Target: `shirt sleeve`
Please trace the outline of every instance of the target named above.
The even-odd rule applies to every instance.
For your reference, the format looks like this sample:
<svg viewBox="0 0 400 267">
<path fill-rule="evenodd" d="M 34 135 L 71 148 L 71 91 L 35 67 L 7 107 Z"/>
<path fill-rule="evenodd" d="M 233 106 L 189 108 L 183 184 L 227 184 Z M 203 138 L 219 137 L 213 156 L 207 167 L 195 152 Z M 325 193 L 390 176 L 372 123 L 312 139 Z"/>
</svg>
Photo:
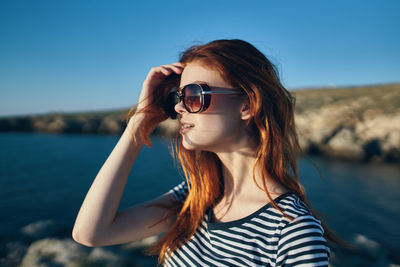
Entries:
<svg viewBox="0 0 400 267">
<path fill-rule="evenodd" d="M 280 238 L 278 242 L 278 246 L 276 266 L 328 266 L 328 262 L 330 254 L 330 250 L 323 235 L 324 231 L 319 220 L 318 220 L 311 215 L 301 215 L 290 222 L 282 229 Z"/>
<path fill-rule="evenodd" d="M 188 192 L 188 186 L 186 182 L 187 181 L 184 181 L 173 188 L 168 192 L 172 193 L 176 200 L 181 203 L 185 203 L 184 202 L 187 196 Z"/>
</svg>

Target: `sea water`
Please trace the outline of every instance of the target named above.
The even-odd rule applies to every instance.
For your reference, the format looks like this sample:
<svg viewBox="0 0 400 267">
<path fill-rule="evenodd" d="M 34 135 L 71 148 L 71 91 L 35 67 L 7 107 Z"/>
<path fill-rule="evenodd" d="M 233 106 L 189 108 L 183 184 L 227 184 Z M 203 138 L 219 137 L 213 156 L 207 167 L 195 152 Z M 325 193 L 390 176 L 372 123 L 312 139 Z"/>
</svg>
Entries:
<svg viewBox="0 0 400 267">
<path fill-rule="evenodd" d="M 118 141 L 120 136 L 95 135 L 27 133 L 0 133 L 0 236 L 6 237 L 30 223 L 49 219 L 71 227 L 86 193 L 96 175 Z M 360 235 L 380 244 L 395 253 L 400 252 L 400 233 L 399 229 L 400 217 L 400 166 L 393 164 L 362 163 L 319 158 L 310 158 L 321 169 L 319 174 L 309 159 L 303 157 L 299 159 L 299 176 L 314 209 L 324 214 L 326 223 L 342 237 L 350 241 Z M 184 179 L 172 157 L 170 140 L 152 138 L 153 148 L 144 147 L 131 171 L 120 206 L 126 208 L 134 204 L 151 199 L 166 192 Z"/>
</svg>

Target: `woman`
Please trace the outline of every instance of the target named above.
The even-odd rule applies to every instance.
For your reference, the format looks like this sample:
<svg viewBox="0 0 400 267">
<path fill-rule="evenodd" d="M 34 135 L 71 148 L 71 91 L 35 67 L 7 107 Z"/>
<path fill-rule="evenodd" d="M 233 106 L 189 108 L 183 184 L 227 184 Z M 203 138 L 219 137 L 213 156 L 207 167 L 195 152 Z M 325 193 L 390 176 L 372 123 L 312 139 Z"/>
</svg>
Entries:
<svg viewBox="0 0 400 267">
<path fill-rule="evenodd" d="M 334 240 L 329 230 L 319 221 L 309 205 L 302 187 L 298 181 L 296 157 L 299 149 L 294 122 L 294 99 L 281 84 L 274 67 L 264 55 L 249 43 L 241 40 L 217 40 L 204 45 L 193 46 L 182 54 L 179 62 L 152 68 L 144 82 L 136 112 L 129 111 L 127 127 L 118 143 L 96 177 L 83 203 L 74 227 L 73 236 L 76 241 L 88 246 L 101 246 L 125 243 L 164 233 L 153 250 L 160 253 L 159 262 L 167 266 L 238 266 L 327 265 L 330 251 L 325 240 Z M 187 180 L 159 198 L 123 211 L 117 211 L 127 177 L 143 144 L 151 146 L 149 135 L 158 123 L 166 119 L 167 115 L 178 116 L 180 124 L 178 155 Z M 166 95 L 174 85 L 178 85 L 174 115 L 165 103 Z"/>
</svg>

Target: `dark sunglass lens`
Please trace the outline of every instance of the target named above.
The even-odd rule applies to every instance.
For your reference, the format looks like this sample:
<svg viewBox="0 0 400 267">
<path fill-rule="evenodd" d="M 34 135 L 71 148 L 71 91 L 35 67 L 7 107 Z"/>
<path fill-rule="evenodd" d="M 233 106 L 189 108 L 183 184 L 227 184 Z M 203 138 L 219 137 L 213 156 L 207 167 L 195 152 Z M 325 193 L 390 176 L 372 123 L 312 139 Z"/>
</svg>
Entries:
<svg viewBox="0 0 400 267">
<path fill-rule="evenodd" d="M 178 103 L 179 101 L 179 97 L 177 101 L 177 96 L 176 91 L 173 91 L 169 93 L 163 104 L 163 108 L 167 116 L 173 119 L 176 119 L 177 114 L 174 108 L 177 102 Z"/>
<path fill-rule="evenodd" d="M 196 112 L 200 111 L 201 107 L 201 99 L 202 95 L 201 93 L 202 91 L 200 85 L 194 84 L 188 84 L 184 89 L 184 104 L 186 108 L 187 108 L 189 112 Z"/>
<path fill-rule="evenodd" d="M 180 96 L 179 96 L 177 91 L 175 91 L 173 95 L 173 100 L 174 106 L 180 102 Z"/>
</svg>

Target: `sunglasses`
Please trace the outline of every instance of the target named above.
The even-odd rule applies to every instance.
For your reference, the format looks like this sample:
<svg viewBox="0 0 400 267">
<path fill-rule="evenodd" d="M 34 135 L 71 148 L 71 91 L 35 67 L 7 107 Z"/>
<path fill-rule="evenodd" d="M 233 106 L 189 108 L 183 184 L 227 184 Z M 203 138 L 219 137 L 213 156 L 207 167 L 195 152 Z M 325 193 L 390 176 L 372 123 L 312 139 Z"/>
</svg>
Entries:
<svg viewBox="0 0 400 267">
<path fill-rule="evenodd" d="M 243 92 L 236 90 L 227 90 L 233 88 L 214 87 L 210 87 L 217 90 L 211 91 L 209 86 L 206 84 L 200 84 L 194 83 L 186 85 L 180 89 L 171 91 L 167 99 L 168 104 L 164 108 L 168 116 L 174 119 L 178 116 L 174 108 L 176 104 L 182 101 L 185 108 L 187 112 L 192 113 L 199 113 L 205 111 L 209 107 L 211 100 L 211 94 L 228 95 L 242 95 Z"/>
</svg>

